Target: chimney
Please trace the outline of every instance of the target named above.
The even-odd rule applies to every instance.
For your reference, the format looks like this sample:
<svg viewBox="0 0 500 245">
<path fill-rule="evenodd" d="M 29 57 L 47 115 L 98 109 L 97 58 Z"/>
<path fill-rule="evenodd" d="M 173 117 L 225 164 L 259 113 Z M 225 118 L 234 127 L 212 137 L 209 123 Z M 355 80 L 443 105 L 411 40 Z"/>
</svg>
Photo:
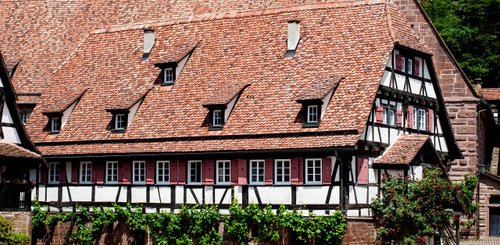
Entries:
<svg viewBox="0 0 500 245">
<path fill-rule="evenodd" d="M 143 51 L 143 55 L 142 60 L 147 60 L 150 54 L 155 42 L 155 37 L 154 30 L 146 29 L 144 31 Z"/>
<path fill-rule="evenodd" d="M 298 45 L 300 38 L 300 26 L 298 21 L 289 21 L 288 24 L 288 29 L 287 48 L 287 56 L 293 56 Z"/>
</svg>

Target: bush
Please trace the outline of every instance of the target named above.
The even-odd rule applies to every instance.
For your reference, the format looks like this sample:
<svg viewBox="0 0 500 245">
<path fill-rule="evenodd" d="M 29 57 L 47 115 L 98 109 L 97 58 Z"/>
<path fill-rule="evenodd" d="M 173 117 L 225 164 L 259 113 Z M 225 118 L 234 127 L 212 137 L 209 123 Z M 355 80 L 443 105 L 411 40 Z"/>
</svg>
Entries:
<svg viewBox="0 0 500 245">
<path fill-rule="evenodd" d="M 30 240 L 30 237 L 26 234 L 19 233 L 15 233 L 10 222 L 2 216 L 0 214 L 0 244 L 29 244 Z"/>
</svg>

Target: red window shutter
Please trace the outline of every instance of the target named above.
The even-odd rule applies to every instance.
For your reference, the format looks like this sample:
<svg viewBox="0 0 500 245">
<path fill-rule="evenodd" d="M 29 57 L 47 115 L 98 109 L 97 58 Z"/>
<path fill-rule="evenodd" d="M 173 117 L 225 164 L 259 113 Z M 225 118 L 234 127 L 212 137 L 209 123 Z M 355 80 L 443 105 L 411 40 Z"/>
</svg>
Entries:
<svg viewBox="0 0 500 245">
<path fill-rule="evenodd" d="M 66 183 L 67 181 L 66 166 L 66 162 L 61 162 L 59 165 L 59 182 L 62 183 Z"/>
<path fill-rule="evenodd" d="M 322 181 L 324 185 L 328 185 L 331 184 L 332 168 L 332 163 L 331 158 L 323 158 L 322 161 Z"/>
<path fill-rule="evenodd" d="M 169 175 L 170 173 L 169 180 L 170 184 L 176 184 L 177 182 L 177 174 L 178 176 L 177 169 L 177 161 L 170 161 L 170 168 Z"/>
<path fill-rule="evenodd" d="M 72 163 L 72 172 L 71 176 L 72 174 L 71 182 L 74 183 L 78 183 L 79 181 L 79 173 L 80 163 L 76 162 L 78 163 Z"/>
<path fill-rule="evenodd" d="M 45 184 L 46 182 L 47 184 L 48 173 L 48 169 L 46 167 L 42 167 L 40 171 L 40 182 Z"/>
<path fill-rule="evenodd" d="M 100 162 L 96 162 L 98 163 L 92 163 L 92 177 L 93 183 L 100 184 L 104 183 L 104 173 L 105 165 L 104 165 Z M 104 164 L 106 164 L 105 162 Z"/>
<path fill-rule="evenodd" d="M 299 180 L 299 169 L 300 171 L 299 163 L 300 159 L 298 158 L 295 158 L 291 159 L 291 183 L 292 185 L 296 185 L 300 183 Z"/>
<path fill-rule="evenodd" d="M 420 61 L 416 59 L 414 61 L 414 65 L 413 72 L 414 70 L 414 75 L 419 76 L 420 74 Z"/>
<path fill-rule="evenodd" d="M 376 106 L 376 122 L 378 123 L 382 123 L 383 121 L 383 108 L 382 106 L 378 106 L 377 108 Z"/>
<path fill-rule="evenodd" d="M 427 123 L 427 130 L 429 131 L 433 131 L 434 129 L 434 117 L 433 110 L 431 109 L 427 109 L 427 118 L 428 116 Z"/>
<path fill-rule="evenodd" d="M 212 185 L 214 184 L 214 167 L 215 165 L 214 160 L 203 160 L 202 163 L 202 182 L 203 184 Z"/>
<path fill-rule="evenodd" d="M 146 184 L 154 184 L 155 180 L 155 162 L 151 160 L 147 161 L 146 162 Z"/>
<path fill-rule="evenodd" d="M 398 126 L 402 126 L 402 112 L 399 108 L 396 113 L 397 113 L 396 117 L 397 115 L 396 121 L 397 119 L 397 124 Z"/>
<path fill-rule="evenodd" d="M 298 173 L 299 179 L 299 185 L 303 184 L 304 182 L 304 160 L 301 158 L 299 158 L 298 161 L 298 169 L 299 175 Z"/>
<path fill-rule="evenodd" d="M 357 160 L 357 183 L 360 184 L 368 184 L 368 158 L 364 157 L 358 157 Z"/>
<path fill-rule="evenodd" d="M 231 179 L 231 184 L 235 185 L 238 184 L 238 175 L 239 171 L 238 165 L 239 161 L 236 159 L 232 159 L 234 160 L 231 160 Z"/>
<path fill-rule="evenodd" d="M 124 184 L 132 183 L 131 182 L 131 174 L 132 170 L 131 169 L 131 163 L 130 161 L 126 161 L 126 162 L 121 163 L 117 163 L 119 164 L 118 169 L 119 167 L 118 180 L 119 178 L 119 183 Z"/>
<path fill-rule="evenodd" d="M 241 159 L 239 160 L 238 161 L 238 184 L 241 185 L 247 185 L 248 183 L 247 171 L 247 167 L 246 160 Z"/>
<path fill-rule="evenodd" d="M 404 57 L 400 55 L 396 55 L 396 69 L 401 71 L 403 68 Z"/>
<path fill-rule="evenodd" d="M 178 161 L 177 174 L 177 184 L 185 184 L 186 182 L 186 161 L 184 160 L 180 160 Z"/>
<path fill-rule="evenodd" d="M 265 177 L 264 177 L 266 186 L 267 185 L 272 185 L 273 183 L 273 159 L 267 158 L 269 159 L 265 159 L 265 164 L 264 173 Z"/>
<path fill-rule="evenodd" d="M 407 116 L 406 121 L 407 119 L 407 124 L 408 128 L 413 128 L 413 106 L 408 106 L 407 111 Z"/>
</svg>

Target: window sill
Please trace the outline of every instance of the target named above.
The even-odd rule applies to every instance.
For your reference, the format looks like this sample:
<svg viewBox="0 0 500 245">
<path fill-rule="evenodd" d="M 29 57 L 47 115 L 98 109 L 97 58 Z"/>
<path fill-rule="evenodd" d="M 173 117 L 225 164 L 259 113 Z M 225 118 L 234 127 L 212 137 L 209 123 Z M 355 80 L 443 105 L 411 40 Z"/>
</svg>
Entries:
<svg viewBox="0 0 500 245">
<path fill-rule="evenodd" d="M 209 127 L 208 130 L 211 131 L 220 131 L 224 128 L 221 126 L 219 127 Z"/>
<path fill-rule="evenodd" d="M 125 129 L 113 130 L 115 129 L 111 130 L 111 133 L 116 133 L 116 134 L 120 133 L 124 133 L 125 131 Z"/>
<path fill-rule="evenodd" d="M 174 82 L 165 83 L 163 82 L 159 84 L 162 86 L 167 86 L 174 85 Z"/>
<path fill-rule="evenodd" d="M 302 127 L 305 128 L 317 128 L 319 127 L 319 123 L 303 123 Z"/>
</svg>

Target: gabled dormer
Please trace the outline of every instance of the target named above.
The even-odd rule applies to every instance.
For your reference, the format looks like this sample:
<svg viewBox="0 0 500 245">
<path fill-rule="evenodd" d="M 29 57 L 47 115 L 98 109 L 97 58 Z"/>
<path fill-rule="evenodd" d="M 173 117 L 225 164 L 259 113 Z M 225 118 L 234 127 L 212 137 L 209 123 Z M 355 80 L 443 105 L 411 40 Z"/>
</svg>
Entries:
<svg viewBox="0 0 500 245">
<path fill-rule="evenodd" d="M 342 78 L 338 76 L 334 76 L 334 77 L 320 81 L 312 83 L 310 87 L 306 88 L 301 92 L 296 100 L 297 102 L 302 104 L 302 108 L 301 111 L 303 116 L 302 117 L 303 127 L 319 127 L 321 120 L 323 117 L 327 107 L 335 90 Z"/>
<path fill-rule="evenodd" d="M 245 83 L 233 83 L 229 84 L 226 84 L 220 87 L 214 89 L 211 95 L 202 106 L 208 109 L 208 114 L 207 118 L 209 130 L 222 130 L 224 125 L 228 119 L 231 112 L 240 96 L 245 88 L 251 84 Z"/>
<path fill-rule="evenodd" d="M 110 104 L 106 109 L 107 112 L 111 114 L 111 119 L 108 124 L 107 129 L 114 133 L 121 133 L 125 132 L 130 125 L 135 115 L 143 101 L 145 97 L 150 90 L 149 88 L 146 92 L 141 93 L 137 93 L 124 91 L 123 93 L 130 96 L 123 96 L 121 100 L 115 101 L 114 104 Z"/>
<path fill-rule="evenodd" d="M 197 45 L 189 43 L 174 47 L 173 49 L 166 52 L 160 54 L 160 62 L 155 64 L 155 66 L 161 69 L 159 81 L 159 85 L 173 85 L 176 81 Z"/>
<path fill-rule="evenodd" d="M 44 130 L 55 135 L 61 131 L 68 121 L 72 112 L 84 94 L 88 89 L 80 90 L 73 90 L 69 89 L 65 91 L 56 95 L 52 96 L 51 101 L 52 101 L 51 106 L 47 108 L 42 112 L 47 118 L 47 124 Z"/>
</svg>

